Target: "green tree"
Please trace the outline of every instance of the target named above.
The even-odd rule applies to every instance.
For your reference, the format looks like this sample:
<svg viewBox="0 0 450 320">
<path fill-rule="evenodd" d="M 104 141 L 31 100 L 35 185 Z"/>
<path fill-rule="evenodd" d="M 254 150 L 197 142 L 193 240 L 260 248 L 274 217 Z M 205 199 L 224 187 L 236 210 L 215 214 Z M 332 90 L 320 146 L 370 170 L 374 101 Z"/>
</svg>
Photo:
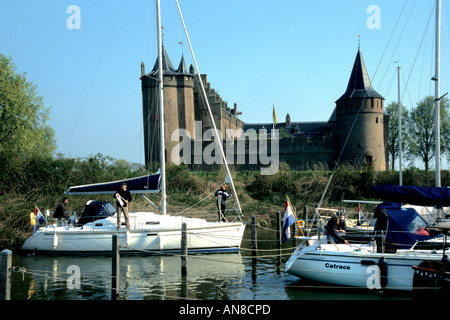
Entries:
<svg viewBox="0 0 450 320">
<path fill-rule="evenodd" d="M 408 141 L 408 152 L 411 156 L 419 158 L 423 161 L 426 171 L 428 171 L 430 167 L 431 161 L 435 156 L 436 141 L 435 140 L 435 104 L 434 97 L 430 96 L 427 96 L 418 103 L 416 108 L 413 108 L 410 113 L 407 123 L 408 130 L 410 139 Z M 440 131 L 441 140 L 445 141 L 449 141 L 450 133 L 450 129 L 449 104 L 448 99 L 444 98 L 440 102 L 440 115 L 441 133 Z M 448 148 L 446 144 L 441 144 L 441 153 L 446 152 Z"/>
<path fill-rule="evenodd" d="M 54 153 L 56 146 L 54 135 L 54 130 L 46 124 L 49 116 L 49 110 L 51 109 L 44 106 L 43 97 L 39 96 L 36 85 L 26 80 L 26 74 L 18 74 L 11 58 L 0 53 L 0 152 L 5 153 L 11 156 L 22 156 L 25 158 L 36 156 L 50 156 Z"/>
<path fill-rule="evenodd" d="M 398 103 L 396 102 L 391 102 L 385 109 L 386 114 L 389 116 L 389 148 L 388 146 L 390 160 L 391 170 L 394 170 L 395 161 L 399 158 L 399 138 Z M 402 156 L 403 156 L 405 149 L 406 144 L 405 141 L 408 141 L 408 132 L 406 129 L 406 125 L 408 117 L 409 117 L 407 108 L 402 104 L 401 108 L 402 122 L 402 142 L 403 140 L 402 149 Z"/>
</svg>

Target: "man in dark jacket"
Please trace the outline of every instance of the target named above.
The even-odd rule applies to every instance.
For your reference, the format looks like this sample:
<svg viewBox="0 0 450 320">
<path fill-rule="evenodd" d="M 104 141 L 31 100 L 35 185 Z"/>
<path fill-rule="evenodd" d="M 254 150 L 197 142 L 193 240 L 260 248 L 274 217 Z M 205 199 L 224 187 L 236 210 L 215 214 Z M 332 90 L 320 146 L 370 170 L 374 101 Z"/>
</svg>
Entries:
<svg viewBox="0 0 450 320">
<path fill-rule="evenodd" d="M 336 242 L 342 243 L 349 244 L 348 241 L 341 237 L 337 232 L 338 231 L 343 231 L 345 230 L 341 230 L 339 217 L 337 215 L 333 215 L 328 222 L 326 226 L 326 230 L 329 236 L 333 238 Z"/>
<path fill-rule="evenodd" d="M 216 202 L 218 209 L 219 221 L 223 221 L 224 222 L 226 221 L 225 217 L 226 201 L 226 200 L 232 196 L 232 193 L 227 192 L 226 190 L 226 186 L 224 183 L 219 190 L 215 193 L 216 198 L 217 196 Z"/>
<path fill-rule="evenodd" d="M 69 202 L 68 198 L 66 197 L 64 197 L 62 202 L 58 204 L 54 212 L 53 217 L 54 218 L 56 218 L 56 222 L 58 227 L 61 226 L 62 219 L 66 219 L 67 218 L 66 213 L 66 207 Z"/>
<path fill-rule="evenodd" d="M 115 192 L 113 196 L 116 200 L 117 212 L 117 230 L 120 230 L 121 222 L 121 218 L 122 212 L 123 212 L 125 219 L 126 224 L 128 231 L 130 228 L 129 218 L 128 207 L 128 203 L 132 201 L 131 193 L 130 192 L 127 188 L 127 184 L 123 183 L 120 189 Z"/>
</svg>

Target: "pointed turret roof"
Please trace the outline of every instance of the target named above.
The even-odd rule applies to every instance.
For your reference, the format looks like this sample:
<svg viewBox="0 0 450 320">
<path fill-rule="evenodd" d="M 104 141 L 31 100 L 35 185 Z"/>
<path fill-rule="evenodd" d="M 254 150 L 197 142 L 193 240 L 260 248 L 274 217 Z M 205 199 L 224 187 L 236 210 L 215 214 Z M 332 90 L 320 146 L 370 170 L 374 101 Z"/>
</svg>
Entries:
<svg viewBox="0 0 450 320">
<path fill-rule="evenodd" d="M 162 65 L 164 74 L 175 74 L 178 72 L 177 71 L 174 67 L 163 45 L 162 48 Z M 156 60 L 153 70 L 149 73 L 152 74 L 156 74 L 159 68 L 158 63 L 159 65 L 159 56 Z"/>
<path fill-rule="evenodd" d="M 189 74 L 188 70 L 185 63 L 184 57 L 183 54 L 179 65 L 179 66 L 177 70 L 178 73 L 183 74 Z"/>
<path fill-rule="evenodd" d="M 372 88 L 371 82 L 366 68 L 364 62 L 360 49 L 359 47 L 358 50 L 348 84 L 346 91 L 337 101 L 344 99 L 359 98 L 371 97 L 376 98 L 384 98 Z"/>
<path fill-rule="evenodd" d="M 162 62 L 164 75 L 178 75 L 183 74 L 190 75 L 186 66 L 185 61 L 183 56 L 182 56 L 178 69 L 175 69 L 163 45 L 162 50 Z M 148 75 L 156 75 L 158 72 L 159 67 L 158 65 L 159 61 L 157 60 L 160 58 L 157 58 L 153 69 Z"/>
</svg>

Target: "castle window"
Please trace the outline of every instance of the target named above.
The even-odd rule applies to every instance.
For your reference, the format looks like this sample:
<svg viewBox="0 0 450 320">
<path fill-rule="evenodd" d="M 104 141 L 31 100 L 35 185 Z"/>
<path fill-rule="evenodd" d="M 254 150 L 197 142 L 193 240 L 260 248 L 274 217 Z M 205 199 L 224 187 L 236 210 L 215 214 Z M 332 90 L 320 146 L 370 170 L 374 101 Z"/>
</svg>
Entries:
<svg viewBox="0 0 450 320">
<path fill-rule="evenodd" d="M 379 119 L 380 118 L 376 117 L 376 123 L 379 123 Z"/>
<path fill-rule="evenodd" d="M 368 166 L 372 166 L 372 156 L 370 155 L 366 155 L 364 159 L 364 165 Z"/>
</svg>

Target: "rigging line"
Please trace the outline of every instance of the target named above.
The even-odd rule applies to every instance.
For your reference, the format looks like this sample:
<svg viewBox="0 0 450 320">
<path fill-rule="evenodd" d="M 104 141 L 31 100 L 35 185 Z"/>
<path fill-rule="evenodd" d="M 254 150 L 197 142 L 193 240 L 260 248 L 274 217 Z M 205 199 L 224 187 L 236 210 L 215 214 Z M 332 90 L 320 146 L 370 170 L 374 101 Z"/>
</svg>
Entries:
<svg viewBox="0 0 450 320">
<path fill-rule="evenodd" d="M 411 78 L 412 73 L 417 60 L 417 58 L 420 52 L 420 48 L 421 48 L 424 41 L 425 37 L 426 36 L 428 27 L 432 17 L 434 6 L 433 8 L 430 12 L 430 13 L 425 29 L 420 42 L 419 47 L 415 56 L 411 70 L 408 77 L 407 81 L 405 81 L 405 88 L 402 96 L 402 100 L 405 93 L 405 91 L 407 91 L 409 96 L 408 85 Z M 412 101 L 410 101 L 411 103 L 411 108 L 412 106 Z"/>
<path fill-rule="evenodd" d="M 122 0 L 118 11 L 107 39 L 106 43 L 96 67 L 94 74 L 92 78 L 86 95 L 82 105 L 74 126 L 70 135 L 69 140 L 64 151 L 64 154 L 66 154 L 78 124 L 86 104 L 89 95 L 92 88 L 104 56 L 107 48 L 109 44 L 112 34 L 118 20 L 119 14 L 121 10 L 124 0 Z M 68 185 L 71 178 L 73 170 L 75 166 L 75 162 L 74 161 L 74 165 L 68 177 Z"/>
<path fill-rule="evenodd" d="M 389 61 L 388 66 L 390 65 L 394 55 L 396 51 L 407 25 L 408 25 L 408 22 L 412 14 L 414 8 L 416 4 L 417 0 L 414 3 L 408 16 L 407 19 L 406 23 L 404 23 L 404 26 L 402 30 L 399 38 L 393 52 Z M 381 83 L 383 83 L 385 75 L 386 75 L 388 68 L 389 67 L 387 67 L 381 81 Z"/>
<path fill-rule="evenodd" d="M 385 94 L 386 98 L 388 96 L 391 88 L 392 88 L 392 84 L 394 80 L 398 74 L 396 70 L 394 71 L 393 71 L 391 80 L 388 87 L 387 92 Z M 390 105 L 389 103 L 388 107 Z"/>
<path fill-rule="evenodd" d="M 409 74 L 408 79 L 409 80 L 405 80 L 403 73 L 402 74 L 403 79 L 405 83 L 405 87 L 402 94 L 401 98 L 402 102 L 406 91 L 408 94 L 408 96 L 411 104 L 411 108 L 413 105 L 411 99 L 409 95 L 408 85 L 410 78 L 411 80 L 412 72 L 413 70 L 418 56 L 420 52 L 420 48 L 421 48 L 427 33 L 428 27 L 431 20 L 432 15 L 434 11 L 434 5 L 430 11 L 430 12 L 428 20 L 418 48 L 415 58 L 413 62 L 413 65 Z M 397 107 L 394 111 L 393 115 L 394 117 L 397 113 Z M 388 147 L 388 146 L 386 143 L 385 148 L 385 153 Z M 424 56 L 425 54 L 425 49 L 424 51 Z M 389 88 L 389 90 L 391 86 L 390 84 Z"/>
<path fill-rule="evenodd" d="M 374 80 L 376 76 L 378 70 L 380 66 L 382 60 L 386 52 L 391 40 L 399 22 L 407 3 L 407 0 L 405 0 L 405 2 L 398 18 L 393 29 L 386 45 L 379 62 L 373 76 L 372 80 Z"/>
<path fill-rule="evenodd" d="M 179 215 L 191 209 L 208 198 L 214 193 L 216 192 L 216 189 L 215 189 L 205 197 L 193 205 L 175 214 L 175 215 Z"/>
<path fill-rule="evenodd" d="M 413 104 L 413 103 L 411 99 L 411 97 L 409 93 L 408 86 L 407 87 L 408 81 L 407 82 L 405 78 L 404 79 L 404 75 L 402 72 L 401 74 L 402 78 L 406 85 L 405 84 L 404 92 L 402 94 L 401 101 L 405 100 L 403 98 L 404 94 L 408 93 L 408 97 L 410 102 L 411 107 Z M 403 102 L 402 105 L 403 107 Z M 414 64 L 413 65 L 414 67 Z"/>
<path fill-rule="evenodd" d="M 362 107 L 366 100 L 368 92 L 366 95 L 361 102 L 360 106 L 356 115 L 354 119 L 351 127 L 344 143 L 341 150 L 338 158 L 336 162 L 335 168 L 331 174 L 328 181 L 324 191 L 321 197 L 317 206 L 320 207 L 322 206 L 322 203 L 330 185 L 335 173 L 337 169 L 340 164 L 340 160 L 342 156 L 351 134 L 356 123 L 356 121 L 361 111 Z"/>
<path fill-rule="evenodd" d="M 237 204 L 239 208 L 239 217 L 242 213 L 242 210 L 240 204 L 234 185 L 232 176 L 228 166 L 225 154 L 223 149 L 223 145 L 220 143 L 222 140 L 218 133 L 218 131 L 214 121 L 212 120 L 214 119 L 209 103 L 206 98 L 206 103 L 208 107 L 208 112 L 212 123 L 214 128 L 214 132 L 217 144 L 225 165 L 228 177 L 230 178 L 231 184 L 236 200 Z M 201 79 L 201 75 L 193 50 L 189 36 L 186 27 L 182 13 L 179 5 L 178 0 L 176 2 L 182 23 L 192 56 L 194 62 L 198 77 L 202 93 L 206 97 L 206 92 L 203 84 L 203 80 Z"/>
<path fill-rule="evenodd" d="M 146 60 L 145 59 L 146 46 L 147 42 L 149 21 L 150 3 L 150 0 L 148 0 L 147 6 L 146 23 L 144 38 L 143 54 L 142 61 Z"/>
<path fill-rule="evenodd" d="M 422 85 L 422 81 L 424 70 L 425 64 L 425 60 L 426 52 L 427 52 L 425 48 L 427 48 L 426 42 L 425 40 L 424 46 L 421 70 L 419 78 L 419 88 L 417 91 L 417 100 L 415 101 L 419 101 L 420 99 L 420 93 Z M 430 46 L 429 47 L 433 52 L 434 45 Z M 435 6 L 431 7 L 431 1 L 430 4 L 431 11 L 429 11 L 432 12 L 434 7 Z M 433 82 L 429 82 L 429 88 L 431 88 L 431 83 Z M 432 41 L 434 42 L 434 37 L 432 37 Z M 430 68 L 432 69 L 432 64 L 431 62 Z M 430 69 L 430 73 L 431 75 L 431 71 Z"/>
<path fill-rule="evenodd" d="M 86 104 L 87 99 L 89 95 L 101 64 L 107 48 L 109 44 L 112 34 L 113 31 L 117 22 L 119 15 L 123 2 L 122 0 L 122 3 L 116 16 L 115 20 L 108 36 L 108 38 L 97 65 L 92 79 L 89 86 L 88 91 L 86 95 L 79 114 L 77 118 L 73 129 L 66 147 L 65 152 L 66 154 L 69 145 L 74 134 L 75 129 L 81 116 L 83 110 Z"/>
</svg>

